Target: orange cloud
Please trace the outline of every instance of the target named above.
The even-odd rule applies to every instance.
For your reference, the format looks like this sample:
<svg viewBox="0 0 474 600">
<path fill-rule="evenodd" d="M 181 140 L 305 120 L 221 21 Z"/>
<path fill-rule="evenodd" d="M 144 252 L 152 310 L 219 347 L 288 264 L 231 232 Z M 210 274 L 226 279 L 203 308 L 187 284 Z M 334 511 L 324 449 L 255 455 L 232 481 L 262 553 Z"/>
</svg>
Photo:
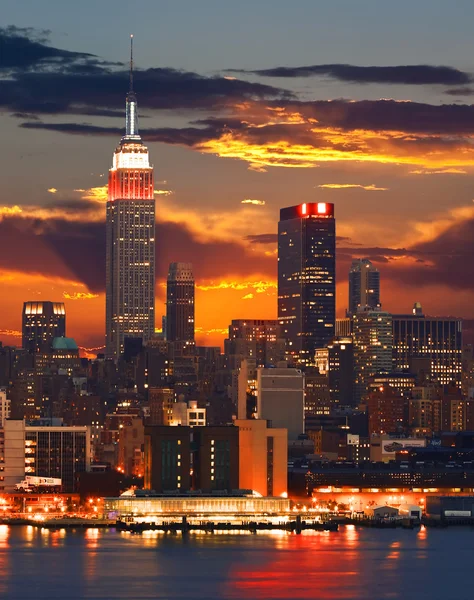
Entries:
<svg viewBox="0 0 474 600">
<path fill-rule="evenodd" d="M 439 169 L 435 170 L 431 169 L 422 169 L 410 171 L 409 174 L 420 175 L 446 174 L 467 174 L 467 171 L 465 169 L 453 168 L 447 168 L 445 169 Z"/>
<path fill-rule="evenodd" d="M 264 200 L 252 199 L 245 199 L 241 201 L 241 204 L 245 204 L 258 205 L 262 206 L 266 204 Z"/>
<path fill-rule="evenodd" d="M 70 294 L 66 292 L 63 292 L 63 298 L 70 300 L 87 300 L 99 297 L 99 295 L 88 292 L 77 292 Z"/>
<path fill-rule="evenodd" d="M 339 184 L 335 183 L 333 184 L 324 184 L 318 185 L 319 188 L 328 189 L 355 189 L 353 188 L 361 189 L 367 191 L 388 191 L 389 188 L 383 187 L 378 187 L 373 184 L 369 185 L 353 184 Z"/>
<path fill-rule="evenodd" d="M 80 193 L 83 200 L 90 200 L 88 201 L 103 203 L 107 201 L 108 195 L 108 185 L 93 187 L 87 189 L 79 188 L 74 190 L 74 192 Z"/>
<path fill-rule="evenodd" d="M 219 290 L 238 290 L 238 291 L 250 289 L 254 290 L 257 293 L 263 293 L 269 290 L 276 290 L 277 286 L 277 281 L 265 281 L 261 280 L 255 281 L 225 281 L 225 280 L 218 283 L 211 282 L 207 285 L 201 284 L 196 285 L 196 288 L 202 291 Z"/>
</svg>

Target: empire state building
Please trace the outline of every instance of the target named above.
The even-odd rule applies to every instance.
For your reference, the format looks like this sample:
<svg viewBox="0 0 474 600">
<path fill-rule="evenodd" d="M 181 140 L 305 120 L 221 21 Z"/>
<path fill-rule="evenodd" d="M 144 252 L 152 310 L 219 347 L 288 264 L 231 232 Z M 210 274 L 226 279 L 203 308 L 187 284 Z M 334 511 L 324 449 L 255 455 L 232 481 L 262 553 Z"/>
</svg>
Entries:
<svg viewBox="0 0 474 600">
<path fill-rule="evenodd" d="M 126 131 L 114 153 L 112 167 L 109 171 L 106 225 L 106 356 L 117 360 L 123 352 L 125 337 L 140 337 L 145 342 L 154 334 L 155 315 L 155 211 L 153 167 L 149 163 L 148 149 L 143 143 L 138 131 L 137 99 L 133 89 L 133 54 L 131 51 L 130 72 L 130 89 L 126 97 Z"/>
</svg>

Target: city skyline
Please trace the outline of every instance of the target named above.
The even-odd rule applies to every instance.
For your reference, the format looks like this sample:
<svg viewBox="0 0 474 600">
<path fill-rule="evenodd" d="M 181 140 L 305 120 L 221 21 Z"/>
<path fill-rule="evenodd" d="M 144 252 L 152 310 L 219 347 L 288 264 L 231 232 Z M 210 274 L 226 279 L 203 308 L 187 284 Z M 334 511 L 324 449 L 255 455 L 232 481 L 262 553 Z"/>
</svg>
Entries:
<svg viewBox="0 0 474 600">
<path fill-rule="evenodd" d="M 214 57 L 193 38 L 186 45 L 187 24 L 175 34 L 185 48 L 197 43 L 194 55 L 179 49 L 159 27 L 156 43 L 148 24 L 119 20 L 113 39 L 93 40 L 95 23 L 87 36 L 78 34 L 59 9 L 45 32 L 45 18 L 31 7 L 27 23 L 15 8 L 9 8 L 5 19 L 17 27 L 0 32 L 4 43 L 1 85 L 6 99 L 1 121 L 11 148 L 4 163 L 0 229 L 5 246 L 0 271 L 5 290 L 2 342 L 18 344 L 23 301 L 49 300 L 67 303 L 69 333 L 83 347 L 103 347 L 105 290 L 104 182 L 110 145 L 122 132 L 122 100 L 127 88 L 127 38 L 132 26 L 137 44 L 136 88 L 143 114 L 143 136 L 158 167 L 157 188 L 157 296 L 156 327 L 165 311 L 165 280 L 169 262 L 194 262 L 196 282 L 196 343 L 210 345 L 221 344 L 232 318 L 276 318 L 276 233 L 279 208 L 318 200 L 335 204 L 338 217 L 337 316 L 342 317 L 347 307 L 347 274 L 353 258 L 369 258 L 382 274 L 384 311 L 407 314 L 415 301 L 422 302 L 428 313 L 473 318 L 469 263 L 462 258 L 469 254 L 473 213 L 469 141 L 473 114 L 469 99 L 470 72 L 467 33 L 458 27 L 460 47 L 431 53 L 427 34 L 449 17 L 439 5 L 428 28 L 423 29 L 418 8 L 413 16 L 423 35 L 407 30 L 405 48 L 382 50 L 376 61 L 350 37 L 341 46 L 311 39 L 302 23 L 302 41 L 284 55 L 273 41 L 266 49 L 242 49 L 230 39 L 220 58 Z M 217 16 L 205 2 L 202 13 L 213 18 L 216 31 L 207 30 L 208 46 L 218 47 L 222 26 L 236 12 L 236 8 Z M 333 8 L 318 11 L 318 29 L 331 18 Z M 364 1 L 360 7 L 359 28 L 374 4 Z M 272 27 L 282 28 L 282 5 L 278 2 Z M 347 25 L 333 22 L 336 39 L 342 39 Z M 162 20 L 171 27 L 176 16 L 170 8 Z M 263 24 L 263 8 L 255 10 L 255 26 Z M 301 3 L 309 18 L 315 12 L 308 2 Z M 242 36 L 251 35 L 252 25 L 242 25 Z M 271 41 L 270 32 L 262 29 L 262 40 Z M 35 102 L 26 92 L 35 84 Z M 19 177 L 25 169 L 35 176 Z M 374 47 L 374 32 L 366 45 Z M 297 27 L 292 17 L 287 27 Z M 160 5 L 150 13 L 158 16 Z"/>
</svg>

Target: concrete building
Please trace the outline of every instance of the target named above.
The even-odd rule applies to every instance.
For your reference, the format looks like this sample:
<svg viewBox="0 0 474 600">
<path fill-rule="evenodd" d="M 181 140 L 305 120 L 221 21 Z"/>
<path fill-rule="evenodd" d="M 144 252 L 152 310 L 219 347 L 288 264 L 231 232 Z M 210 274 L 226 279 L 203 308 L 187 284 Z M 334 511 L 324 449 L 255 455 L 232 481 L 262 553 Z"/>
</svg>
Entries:
<svg viewBox="0 0 474 600">
<path fill-rule="evenodd" d="M 191 441 L 189 428 L 185 427 L 153 426 L 145 426 L 144 462 L 144 488 L 158 492 L 166 490 L 191 490 Z"/>
<path fill-rule="evenodd" d="M 257 390 L 257 368 L 255 359 L 244 359 L 241 363 L 236 380 L 237 386 L 237 415 L 239 419 L 246 419 L 251 418 L 255 413 Z"/>
<path fill-rule="evenodd" d="M 120 424 L 119 428 L 118 447 L 118 462 L 119 470 L 127 476 L 132 476 L 143 477 L 144 471 L 144 457 L 143 453 L 144 441 L 144 426 L 142 416 L 131 416 L 127 422 Z"/>
<path fill-rule="evenodd" d="M 258 418 L 268 420 L 274 428 L 286 428 L 288 432 L 288 440 L 294 440 L 304 432 L 304 375 L 300 370 L 293 368 L 257 368 L 257 410 Z"/>
<path fill-rule="evenodd" d="M 269 428 L 266 421 L 262 419 L 250 419 L 248 420 L 236 420 L 235 424 L 239 429 L 239 488 L 253 490 L 265 496 L 285 496 L 287 492 L 288 435 L 287 429 Z"/>
<path fill-rule="evenodd" d="M 175 393 L 173 388 L 167 387 L 150 387 L 148 391 L 148 401 L 150 412 L 150 416 L 148 422 L 149 425 L 168 425 L 173 413 L 173 406 L 175 402 Z"/>
<path fill-rule="evenodd" d="M 366 396 L 363 402 L 367 408 L 369 420 L 369 435 L 377 434 L 378 435 L 401 432 L 407 427 L 408 401 L 404 396 L 397 392 L 387 385 L 381 385 L 379 388 L 369 392 Z"/>
<path fill-rule="evenodd" d="M 239 429 L 233 426 L 213 427 L 188 427 L 146 426 L 145 431 L 145 488 L 161 492 L 167 490 L 199 490 L 207 492 L 238 489 L 239 469 Z"/>
<path fill-rule="evenodd" d="M 66 315 L 65 306 L 63 302 L 37 301 L 29 301 L 24 303 L 23 307 L 22 324 L 22 347 L 32 353 L 50 350 L 52 342 L 55 337 L 65 336 L 66 332 Z"/>
<path fill-rule="evenodd" d="M 10 418 L 10 410 L 11 402 L 9 398 L 7 398 L 7 391 L 3 387 L 0 391 L 0 429 L 3 429 L 6 419 Z"/>
<path fill-rule="evenodd" d="M 335 260 L 336 244 L 334 204 L 320 203 L 308 203 L 281 209 L 278 230 L 278 319 L 282 328 L 281 334 L 287 341 L 287 351 L 295 362 L 307 365 L 313 364 L 315 349 L 324 347 L 335 335 L 335 299 L 336 283 Z"/>
</svg>

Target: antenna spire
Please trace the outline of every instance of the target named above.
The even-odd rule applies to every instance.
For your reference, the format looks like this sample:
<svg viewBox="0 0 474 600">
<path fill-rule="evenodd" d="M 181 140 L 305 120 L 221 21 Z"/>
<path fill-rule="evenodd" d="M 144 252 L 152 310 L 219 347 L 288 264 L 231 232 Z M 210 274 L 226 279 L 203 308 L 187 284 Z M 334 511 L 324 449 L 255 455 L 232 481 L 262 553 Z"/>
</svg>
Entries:
<svg viewBox="0 0 474 600">
<path fill-rule="evenodd" d="M 130 37 L 130 87 L 129 91 L 132 92 L 133 90 L 133 38 L 133 34 L 131 34 Z"/>
</svg>

